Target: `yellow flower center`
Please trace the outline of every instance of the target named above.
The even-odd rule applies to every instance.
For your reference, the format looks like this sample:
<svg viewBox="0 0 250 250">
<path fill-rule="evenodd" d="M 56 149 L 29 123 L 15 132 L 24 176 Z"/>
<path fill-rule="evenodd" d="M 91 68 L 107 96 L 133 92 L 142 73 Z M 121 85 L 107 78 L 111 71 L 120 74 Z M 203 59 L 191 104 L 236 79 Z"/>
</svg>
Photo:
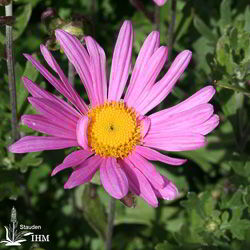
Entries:
<svg viewBox="0 0 250 250">
<path fill-rule="evenodd" d="M 96 154 L 102 157 L 108 157 L 123 158 L 128 156 L 133 150 L 136 145 L 140 143 L 140 124 L 136 117 L 136 112 L 132 108 L 128 108 L 123 102 L 113 102 L 107 102 L 101 105 L 89 110 L 88 115 L 90 122 L 88 128 L 88 144 Z"/>
</svg>

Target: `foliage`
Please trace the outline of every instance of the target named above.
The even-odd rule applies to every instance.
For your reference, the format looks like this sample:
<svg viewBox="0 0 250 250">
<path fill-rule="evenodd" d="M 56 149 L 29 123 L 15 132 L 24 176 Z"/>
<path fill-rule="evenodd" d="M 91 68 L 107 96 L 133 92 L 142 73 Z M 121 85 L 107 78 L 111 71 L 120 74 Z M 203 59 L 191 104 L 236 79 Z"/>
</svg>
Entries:
<svg viewBox="0 0 250 250">
<path fill-rule="evenodd" d="M 196 151 L 180 152 L 173 154 L 190 160 L 182 166 L 174 167 L 154 162 L 158 170 L 176 183 L 180 191 L 180 198 L 172 202 L 161 201 L 159 208 L 152 208 L 138 197 L 135 208 L 127 208 L 120 201 L 116 201 L 116 214 L 112 249 L 119 250 L 147 249 L 164 250 L 191 250 L 206 249 L 245 250 L 250 248 L 250 128 L 250 3 L 245 0 L 238 1 L 234 0 L 190 1 L 178 0 L 176 7 L 172 57 L 184 49 L 193 50 L 193 60 L 171 95 L 161 104 L 161 108 L 172 106 L 206 85 L 213 84 L 218 92 L 212 102 L 221 119 L 220 126 L 208 137 L 208 145 L 204 148 Z M 25 242 L 19 249 L 87 249 L 95 250 L 104 249 L 104 241 L 107 223 L 108 196 L 101 186 L 94 184 L 86 185 L 70 190 L 64 190 L 63 185 L 70 171 L 61 173 L 54 177 L 50 177 L 51 170 L 68 155 L 68 150 L 50 151 L 20 155 L 13 155 L 6 149 L 11 143 L 11 112 L 9 103 L 8 78 L 3 44 L 5 40 L 4 27 L 0 31 L 0 68 L 1 74 L 0 103 L 0 240 L 4 239 L 4 226 L 9 225 L 11 208 L 15 205 L 19 223 L 29 225 L 41 225 L 43 233 L 50 235 L 50 242 L 37 243 Z M 27 102 L 28 92 L 24 89 L 21 77 L 26 76 L 50 91 L 54 91 L 24 58 L 22 53 L 30 53 L 43 62 L 39 49 L 40 43 L 45 43 L 51 38 L 51 34 L 40 18 L 43 12 L 49 7 L 55 8 L 61 19 L 67 23 L 78 18 L 83 25 L 84 33 L 93 36 L 104 47 L 110 67 L 113 49 L 119 27 L 123 19 L 132 19 L 135 36 L 133 63 L 148 32 L 158 27 L 161 33 L 161 43 L 166 45 L 170 41 L 169 32 L 173 11 L 171 0 L 158 10 L 151 1 L 142 1 L 145 7 L 143 11 L 134 8 L 129 1 L 100 0 L 96 1 L 79 0 L 75 1 L 67 1 L 15 0 L 14 5 L 15 24 L 13 25 L 15 45 L 15 64 L 17 91 L 17 103 L 18 119 L 24 114 L 35 112 Z M 62 52 L 52 52 L 66 73 L 67 61 Z M 75 86 L 82 97 L 86 99 L 86 95 L 78 77 L 75 77 Z M 20 123 L 20 134 L 38 134 Z M 153 22 L 145 15 L 146 11 L 151 17 L 158 13 L 160 22 Z M 4 7 L 1 7 L 1 15 L 4 15 Z M 0 249 L 6 249 L 1 243 Z M 97 177 L 95 183 L 99 182 Z"/>
</svg>

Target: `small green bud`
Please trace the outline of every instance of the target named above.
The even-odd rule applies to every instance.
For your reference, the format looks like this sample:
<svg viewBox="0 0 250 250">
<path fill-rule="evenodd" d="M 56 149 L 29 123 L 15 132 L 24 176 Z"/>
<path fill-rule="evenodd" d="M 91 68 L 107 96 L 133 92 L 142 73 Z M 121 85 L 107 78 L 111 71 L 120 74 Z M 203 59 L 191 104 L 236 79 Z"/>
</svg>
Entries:
<svg viewBox="0 0 250 250">
<path fill-rule="evenodd" d="M 206 230 L 209 232 L 214 232 L 217 228 L 218 226 L 216 222 L 214 221 L 210 221 L 206 226 Z"/>
<path fill-rule="evenodd" d="M 50 35 L 53 35 L 54 31 L 59 27 L 65 24 L 65 23 L 58 15 L 55 9 L 51 8 L 48 8 L 43 12 L 41 16 L 41 20 L 44 24 L 45 25 L 47 30 Z"/>
<path fill-rule="evenodd" d="M 72 35 L 77 36 L 75 37 L 81 38 L 84 34 L 83 30 L 83 26 L 81 22 L 74 21 L 70 22 L 60 28 L 71 34 Z"/>
</svg>

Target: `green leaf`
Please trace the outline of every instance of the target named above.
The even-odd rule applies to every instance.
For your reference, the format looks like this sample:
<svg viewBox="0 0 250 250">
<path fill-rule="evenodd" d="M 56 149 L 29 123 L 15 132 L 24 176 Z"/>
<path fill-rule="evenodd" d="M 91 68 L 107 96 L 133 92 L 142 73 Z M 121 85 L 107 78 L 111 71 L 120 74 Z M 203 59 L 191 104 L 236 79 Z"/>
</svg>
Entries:
<svg viewBox="0 0 250 250">
<path fill-rule="evenodd" d="M 17 102 L 18 112 L 19 112 L 23 109 L 23 105 L 24 105 L 29 94 L 27 90 L 24 86 L 20 77 L 21 76 L 18 76 L 17 81 Z M 23 74 L 23 76 L 25 76 L 27 77 L 34 82 L 37 78 L 39 74 L 39 70 L 38 72 L 35 67 L 32 66 L 31 62 L 27 61 L 25 67 Z M 39 59 L 35 53 L 31 55 L 34 57 L 37 61 Z M 19 115 L 21 115 L 20 112 Z"/>
<path fill-rule="evenodd" d="M 40 156 L 42 152 L 31 152 L 33 153 L 29 153 L 22 157 L 21 161 L 16 162 L 16 165 L 23 169 L 24 169 L 30 166 L 36 167 L 40 165 L 42 163 L 43 159 L 38 157 Z"/>
<path fill-rule="evenodd" d="M 194 151 L 190 151 L 176 152 L 177 155 L 190 159 L 200 166 L 203 170 L 209 174 L 211 174 L 213 169 L 213 164 L 219 164 L 224 157 L 226 153 L 226 151 L 224 147 L 225 141 L 221 139 L 218 135 L 211 135 L 207 137 L 208 144 L 207 146 Z"/>
<path fill-rule="evenodd" d="M 20 3 L 29 4 L 29 3 L 33 6 L 31 7 L 35 7 L 38 3 L 42 1 L 43 0 L 31 0 L 33 1 L 29 0 L 17 0 L 19 4 Z"/>
<path fill-rule="evenodd" d="M 13 170 L 4 170 L 0 169 L 0 201 L 1 201 L 6 198 L 8 198 L 14 195 L 15 196 L 19 195 L 21 192 L 21 190 L 18 184 L 17 183 L 18 177 L 20 177 L 18 172 Z"/>
<path fill-rule="evenodd" d="M 32 12 L 32 5 L 30 4 L 26 4 L 26 5 L 18 7 L 14 14 L 15 18 L 15 22 L 13 26 L 13 41 L 17 40 L 22 34 L 27 26 Z M 5 34 L 4 36 L 1 32 L 0 35 L 0 43 L 4 44 L 5 42 Z"/>
<path fill-rule="evenodd" d="M 42 180 L 45 178 L 50 178 L 50 175 L 51 169 L 48 165 L 44 164 L 37 168 L 33 168 L 31 171 L 30 175 L 29 175 L 27 183 L 27 188 L 28 186 L 29 190 L 35 193 L 37 193 L 41 192 L 41 188 L 43 188 L 41 184 L 42 184 Z M 30 152 L 29 154 L 31 154 Z"/>
<path fill-rule="evenodd" d="M 227 117 L 234 115 L 236 115 L 238 110 L 241 108 L 242 108 L 244 100 L 244 96 L 242 93 L 234 92 L 232 95 L 232 92 L 225 90 L 227 89 L 222 89 L 219 93 L 219 100 L 221 104 L 222 109 L 224 113 Z"/>
<path fill-rule="evenodd" d="M 223 0 L 220 6 L 220 14 L 221 18 L 220 20 L 221 26 L 221 30 L 223 30 L 225 26 L 230 24 L 232 20 L 230 19 L 232 19 L 231 6 L 231 0 Z"/>
<path fill-rule="evenodd" d="M 206 217 L 203 205 L 204 205 L 200 200 L 196 194 L 192 192 L 193 193 L 188 193 L 186 201 L 182 201 L 181 204 L 184 207 L 190 212 L 193 210 L 195 210 L 200 217 L 204 219 Z"/>
<path fill-rule="evenodd" d="M 234 63 L 230 48 L 229 43 L 230 45 L 229 38 L 226 36 L 221 36 L 216 45 L 216 58 L 220 65 L 225 67 L 227 73 L 231 75 L 233 74 L 236 66 L 236 63 Z M 223 72 L 224 74 L 226 73 L 224 72 Z"/>
<path fill-rule="evenodd" d="M 244 29 L 246 32 L 250 32 L 250 8 L 249 4 L 246 8 L 245 13 L 245 24 Z"/>
<path fill-rule="evenodd" d="M 194 25 L 196 29 L 197 29 L 200 34 L 213 43 L 216 43 L 217 39 L 217 36 L 212 32 L 210 27 L 209 27 L 197 16 L 195 16 L 194 19 Z"/>
<path fill-rule="evenodd" d="M 96 191 L 96 187 L 92 184 L 85 184 L 85 186 L 82 197 L 82 207 L 84 214 L 83 214 L 85 219 L 86 219 L 89 224 L 103 240 L 106 238 L 107 222 L 107 216 L 106 214 L 104 205 L 103 205 L 97 192 Z"/>
<path fill-rule="evenodd" d="M 229 161 L 229 164 L 235 172 L 237 174 L 243 177 L 247 177 L 250 176 L 250 161 L 246 162 L 245 163 L 242 159 L 238 158 L 239 159 L 234 159 Z"/>
<path fill-rule="evenodd" d="M 181 20 L 177 26 L 176 32 L 175 33 L 175 37 L 176 35 L 175 41 L 178 42 L 184 34 L 186 34 L 189 27 L 192 22 L 193 18 L 193 14 L 191 14 L 191 15 L 187 17 L 183 15 L 182 19 Z"/>
<path fill-rule="evenodd" d="M 233 27 L 231 31 L 230 32 L 229 37 L 230 45 L 232 49 L 237 49 L 238 41 L 238 32 L 237 28 Z"/>
<path fill-rule="evenodd" d="M 241 93 L 247 96 L 248 97 L 250 97 L 250 91 L 247 90 L 243 88 L 238 86 L 234 86 L 230 84 L 226 83 L 223 81 L 219 81 L 214 83 L 219 87 L 231 90 L 235 92 Z"/>
<path fill-rule="evenodd" d="M 164 243 L 160 243 L 156 245 L 155 250 L 180 250 L 181 248 L 177 246 L 175 246 L 171 244 L 166 241 Z"/>
<path fill-rule="evenodd" d="M 15 14 L 16 18 L 15 24 L 13 27 L 13 39 L 14 41 L 18 39 L 22 34 L 27 26 L 32 12 L 32 8 L 31 4 L 27 4 L 27 5 L 22 6 L 18 8 Z"/>
</svg>

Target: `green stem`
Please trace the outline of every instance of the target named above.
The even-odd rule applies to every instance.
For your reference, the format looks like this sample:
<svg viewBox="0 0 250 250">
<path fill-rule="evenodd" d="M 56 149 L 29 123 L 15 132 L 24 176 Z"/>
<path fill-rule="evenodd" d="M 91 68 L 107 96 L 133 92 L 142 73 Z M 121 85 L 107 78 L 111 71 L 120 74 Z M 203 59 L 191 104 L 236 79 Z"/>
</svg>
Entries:
<svg viewBox="0 0 250 250">
<path fill-rule="evenodd" d="M 112 242 L 113 230 L 115 215 L 115 210 L 116 200 L 112 197 L 110 197 L 108 212 L 108 222 L 106 238 L 105 246 L 105 250 L 111 250 L 112 248 Z"/>
<path fill-rule="evenodd" d="M 155 30 L 160 31 L 160 20 L 161 22 L 160 13 L 160 7 L 155 4 L 154 16 Z"/>
<path fill-rule="evenodd" d="M 12 132 L 12 141 L 14 142 L 19 139 L 18 125 L 17 114 L 17 107 L 16 92 L 15 71 L 14 64 L 13 47 L 12 26 L 6 25 L 6 51 L 7 59 L 8 79 L 10 98 L 12 116 L 11 120 Z M 4 7 L 5 8 L 6 16 L 12 16 L 12 3 Z"/>
<path fill-rule="evenodd" d="M 153 13 L 149 12 L 145 7 L 143 1 L 139 0 L 130 0 L 130 2 L 136 9 L 140 11 L 153 23 L 154 23 L 154 17 Z"/>
<path fill-rule="evenodd" d="M 176 4 L 177 0 L 172 0 L 171 7 L 171 21 L 168 28 L 168 60 L 169 64 L 171 62 L 172 52 L 174 40 L 174 30 L 176 18 Z"/>
</svg>

